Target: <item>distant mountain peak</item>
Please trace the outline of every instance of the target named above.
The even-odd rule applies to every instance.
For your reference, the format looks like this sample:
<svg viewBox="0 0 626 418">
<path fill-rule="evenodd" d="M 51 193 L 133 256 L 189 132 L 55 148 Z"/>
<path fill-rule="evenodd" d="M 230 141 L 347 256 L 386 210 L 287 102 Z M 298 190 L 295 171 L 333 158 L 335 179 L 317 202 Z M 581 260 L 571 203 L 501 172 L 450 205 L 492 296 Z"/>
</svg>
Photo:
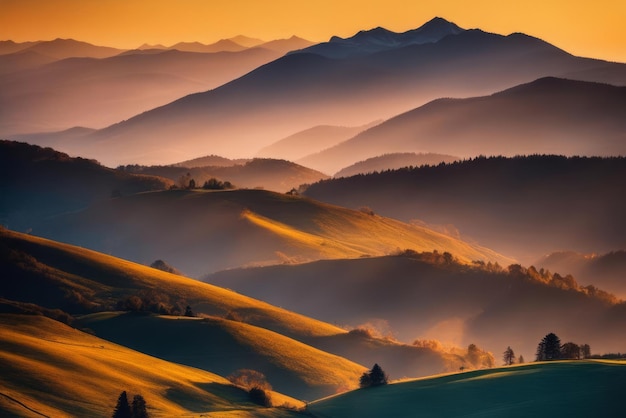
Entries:
<svg viewBox="0 0 626 418">
<path fill-rule="evenodd" d="M 465 31 L 461 27 L 440 17 L 435 17 L 418 28 L 401 33 L 395 32 L 379 26 L 369 30 L 363 30 L 348 38 L 342 38 L 338 36 L 332 36 L 328 42 L 315 45 L 304 50 L 333 58 L 342 58 L 350 56 L 369 54 L 389 49 L 399 48 L 411 45 L 430 43 L 436 42 L 449 35 L 455 35 Z"/>
</svg>

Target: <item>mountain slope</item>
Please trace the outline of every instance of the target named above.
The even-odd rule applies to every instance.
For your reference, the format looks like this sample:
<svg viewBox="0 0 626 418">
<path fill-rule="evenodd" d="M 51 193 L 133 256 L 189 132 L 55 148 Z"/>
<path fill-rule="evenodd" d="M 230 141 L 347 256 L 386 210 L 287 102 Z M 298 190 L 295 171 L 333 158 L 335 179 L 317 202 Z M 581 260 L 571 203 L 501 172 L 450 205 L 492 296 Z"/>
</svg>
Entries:
<svg viewBox="0 0 626 418">
<path fill-rule="evenodd" d="M 626 112 L 626 87 L 622 87 L 547 77 L 488 96 L 465 99 L 440 99 L 391 119 L 356 136 L 334 147 L 303 159 L 298 162 L 311 167 L 334 163 L 336 167 L 388 152 L 421 152 L 425 151 L 458 155 L 464 157 L 480 155 L 519 155 L 555 153 L 570 155 L 606 156 L 626 154 L 626 122 L 623 117 Z"/>
<path fill-rule="evenodd" d="M 276 416 L 250 403 L 244 391 L 231 385 L 226 379 L 215 374 L 161 360 L 79 331 L 61 323 L 41 316 L 0 314 L 1 331 L 0 336 L 0 414 L 5 416 L 34 417 L 38 416 L 73 417 L 102 417 L 111 416 L 118 396 L 124 390 L 128 391 L 131 399 L 134 394 L 141 394 L 146 401 L 150 416 L 160 417 L 175 416 L 195 416 L 201 412 L 239 413 L 248 416 Z M 282 416 L 291 416 L 286 410 Z"/>
<path fill-rule="evenodd" d="M 262 149 L 258 153 L 258 157 L 263 157 L 282 158 L 293 161 L 337 144 L 351 138 L 360 132 L 378 123 L 374 122 L 375 123 L 354 127 L 327 126 L 323 125 L 317 126 L 298 132 L 280 140 Z"/>
<path fill-rule="evenodd" d="M 103 59 L 89 58 L 69 58 L 26 71 L 13 72 L 2 77 L 0 81 L 0 104 L 4 109 L 0 118 L 0 135 L 60 130 L 76 126 L 87 126 L 93 128 L 101 128 L 177 99 L 188 94 L 215 88 L 279 57 L 281 53 L 268 49 L 254 48 L 236 52 L 200 53 L 171 50 L 129 51 L 120 55 Z M 26 51 L 15 54 L 15 59 L 21 57 L 21 61 L 7 62 L 13 55 L 0 57 L 0 62 L 15 66 L 25 66 Z M 55 145 L 52 141 L 46 145 Z"/>
<path fill-rule="evenodd" d="M 364 161 L 358 162 L 350 166 L 344 168 L 334 174 L 334 177 L 348 177 L 360 174 L 365 174 L 408 167 L 418 167 L 424 165 L 437 165 L 441 163 L 450 163 L 460 158 L 449 155 L 427 153 L 392 153 L 370 158 Z"/>
<path fill-rule="evenodd" d="M 79 210 L 97 201 L 108 200 L 113 196 L 129 194 L 152 190 L 163 190 L 173 183 L 167 179 L 150 176 L 134 175 L 117 171 L 101 166 L 97 162 L 80 158 L 72 158 L 67 155 L 50 149 L 17 142 L 0 141 L 0 224 L 24 231 L 53 216 L 70 211 Z"/>
<path fill-rule="evenodd" d="M 477 371 L 411 381 L 353 392 L 307 404 L 307 410 L 315 417 L 336 418 L 350 416 L 369 417 L 392 416 L 449 417 L 470 416 L 479 418 L 500 417 L 552 417 L 556 415 L 572 417 L 605 416 L 619 416 L 622 409 L 619 393 L 619 383 L 626 376 L 626 365 L 618 362 L 555 362 Z"/>
<path fill-rule="evenodd" d="M 211 91 L 187 96 L 177 101 L 134 117 L 76 141 L 66 143 L 63 149 L 87 156 L 95 155 L 106 164 L 116 165 L 126 163 L 161 164 L 175 152 L 180 153 L 179 160 L 191 158 L 193 154 L 218 154 L 229 158 L 252 155 L 275 140 L 317 125 L 357 126 L 375 120 L 388 118 L 440 97 L 456 97 L 484 95 L 545 76 L 602 68 L 625 69 L 625 65 L 575 57 L 541 40 L 520 34 L 505 36 L 486 33 L 478 30 L 470 30 L 444 37 L 438 42 L 407 46 L 345 59 L 333 59 L 306 52 L 290 54 L 261 67 L 238 79 Z M 145 149 L 152 149 L 154 153 L 148 158 Z M 464 68 L 460 78 L 458 68 Z"/>
<path fill-rule="evenodd" d="M 33 45 L 21 50 L 21 52 L 35 52 L 58 60 L 73 57 L 107 58 L 121 53 L 125 50 L 109 47 L 92 45 L 92 44 L 72 39 L 64 39 L 59 38 L 49 41 L 43 41 L 37 42 Z"/>
<path fill-rule="evenodd" d="M 622 215 L 626 210 L 626 198 L 617 191 L 626 189 L 626 158 L 586 158 L 536 155 L 527 157 L 506 158 L 502 157 L 478 158 L 437 167 L 408 169 L 349 178 L 328 180 L 311 186 L 304 193 L 311 198 L 353 208 L 368 206 L 378 213 L 406 221 L 417 218 L 429 224 L 440 225 L 454 225 L 464 237 L 470 237 L 481 244 L 522 261 L 526 264 L 534 262 L 544 255 L 555 251 L 570 250 L 587 253 L 612 251 L 626 247 L 626 223 Z"/>
<path fill-rule="evenodd" d="M 497 355 L 509 345 L 529 360 L 533 358 L 538 340 L 551 330 L 561 336 L 564 342 L 588 343 L 597 352 L 620 351 L 626 340 L 618 329 L 626 323 L 625 303 L 619 304 L 614 297 L 593 287 L 582 287 L 570 276 L 562 276 L 516 265 L 504 269 L 491 265 L 462 266 L 440 254 L 416 254 L 410 252 L 404 255 L 351 260 L 326 260 L 298 265 L 226 270 L 208 276 L 203 280 L 291 309 L 296 309 L 306 315 L 354 327 L 363 324 L 385 324 L 389 332 L 402 342 L 410 343 L 417 339 L 434 339 L 464 347 L 474 343 Z"/>
<path fill-rule="evenodd" d="M 497 261 L 508 264 L 511 260 L 487 249 L 476 246 L 425 228 L 378 216 L 367 210 L 357 211 L 320 203 L 309 199 L 259 190 L 205 191 L 170 190 L 156 193 L 145 193 L 109 200 L 92 206 L 83 211 L 58 217 L 39 228 L 34 229 L 35 233 L 58 240 L 108 253 L 148 265 L 156 259 L 162 259 L 192 277 L 227 268 L 250 265 L 302 262 L 324 258 L 355 258 L 370 255 L 384 255 L 403 249 L 449 251 L 467 263 L 473 260 Z"/>
</svg>

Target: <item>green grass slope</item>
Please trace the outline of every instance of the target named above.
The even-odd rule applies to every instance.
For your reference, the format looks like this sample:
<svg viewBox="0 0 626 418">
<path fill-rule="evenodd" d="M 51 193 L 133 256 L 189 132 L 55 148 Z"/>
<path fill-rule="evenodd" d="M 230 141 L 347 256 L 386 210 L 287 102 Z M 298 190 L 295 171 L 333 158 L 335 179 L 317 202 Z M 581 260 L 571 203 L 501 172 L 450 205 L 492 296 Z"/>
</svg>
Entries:
<svg viewBox="0 0 626 418">
<path fill-rule="evenodd" d="M 310 403 L 307 408 L 316 418 L 371 417 L 420 417 L 447 418 L 470 417 L 474 418 L 579 417 L 622 417 L 624 412 L 623 397 L 623 383 L 626 378 L 626 364 L 614 362 L 573 362 L 537 363 L 513 367 L 477 371 L 410 381 L 374 388 L 362 389 L 334 397 Z"/>
<path fill-rule="evenodd" d="M 150 417 L 175 417 L 226 416 L 271 417 L 293 415 L 290 411 L 260 408 L 249 402 L 247 394 L 222 377 L 215 374 L 161 360 L 79 331 L 61 323 L 41 316 L 0 314 L 0 417 L 110 417 L 121 391 L 125 390 L 131 395 L 140 394 L 146 399 Z M 298 405 L 298 401 L 276 394 L 276 399 Z"/>
<path fill-rule="evenodd" d="M 360 376 L 366 368 L 343 358 L 330 354 L 271 331 L 239 322 L 220 318 L 194 318 L 133 314 L 105 313 L 91 315 L 79 319 L 75 324 L 91 329 L 100 337 L 148 354 L 177 363 L 195 367 L 225 376 L 230 375 L 239 369 L 253 369 L 264 374 L 274 389 L 302 399 L 314 399 L 336 393 L 339 389 L 344 390 L 356 388 Z"/>
<path fill-rule="evenodd" d="M 89 248 L 148 265 L 157 259 L 163 259 L 186 274 L 193 277 L 232 267 L 300 262 L 321 259 L 354 258 L 365 256 L 384 255 L 407 248 L 419 251 L 448 251 L 467 263 L 478 259 L 507 265 L 513 261 L 492 251 L 425 228 L 376 215 L 366 211 L 352 210 L 315 201 L 311 199 L 259 190 L 203 191 L 170 190 L 156 193 L 143 193 L 102 202 L 77 213 L 68 214 L 49 221 L 45 227 L 33 230 L 35 234 Z"/>
</svg>

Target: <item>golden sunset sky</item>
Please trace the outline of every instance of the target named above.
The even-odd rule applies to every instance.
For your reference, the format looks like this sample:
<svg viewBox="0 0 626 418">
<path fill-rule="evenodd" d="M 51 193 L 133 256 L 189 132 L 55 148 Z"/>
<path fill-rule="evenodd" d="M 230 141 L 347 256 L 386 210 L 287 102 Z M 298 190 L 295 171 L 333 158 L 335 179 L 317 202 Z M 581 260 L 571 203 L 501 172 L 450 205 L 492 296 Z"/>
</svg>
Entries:
<svg viewBox="0 0 626 418">
<path fill-rule="evenodd" d="M 622 62 L 626 62 L 626 0 L 538 0 L 516 1 L 481 0 L 386 0 L 382 1 L 362 0 L 255 0 L 0 0 L 0 39 L 17 41 L 48 40 L 56 38 L 72 38 L 96 44 L 126 48 L 133 48 L 145 43 L 170 45 L 180 41 L 197 41 L 208 43 L 242 34 L 267 40 L 289 37 L 295 35 L 314 41 L 327 41 L 331 35 L 350 36 L 360 30 L 381 26 L 394 31 L 404 31 L 415 28 L 437 15 L 466 28 L 478 28 L 491 32 L 505 34 L 521 32 L 541 38 L 573 54 Z"/>
</svg>

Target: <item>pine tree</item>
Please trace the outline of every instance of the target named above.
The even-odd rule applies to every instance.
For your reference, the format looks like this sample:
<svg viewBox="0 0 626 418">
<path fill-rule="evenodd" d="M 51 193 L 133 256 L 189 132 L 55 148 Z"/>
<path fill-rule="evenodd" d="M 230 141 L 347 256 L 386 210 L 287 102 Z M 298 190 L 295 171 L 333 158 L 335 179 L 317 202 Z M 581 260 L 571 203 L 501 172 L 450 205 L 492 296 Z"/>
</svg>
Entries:
<svg viewBox="0 0 626 418">
<path fill-rule="evenodd" d="M 371 370 L 364 372 L 360 379 L 360 387 L 362 388 L 374 386 L 386 385 L 388 382 L 388 377 L 387 375 L 378 364 L 374 364 Z"/>
<path fill-rule="evenodd" d="M 145 399 L 140 395 L 134 395 L 132 403 L 132 418 L 149 418 L 148 412 L 147 412 Z"/>
<path fill-rule="evenodd" d="M 511 365 L 515 363 L 515 356 L 514 352 L 510 346 L 509 345 L 503 354 L 503 358 L 505 365 Z"/>
<path fill-rule="evenodd" d="M 119 396 L 112 418 L 132 418 L 131 408 L 130 407 L 126 391 L 123 391 Z"/>
<path fill-rule="evenodd" d="M 538 345 L 536 359 L 536 361 L 542 361 L 557 360 L 561 358 L 561 343 L 559 337 L 553 333 L 549 333 L 544 337 Z"/>
<path fill-rule="evenodd" d="M 518 364 L 522 364 L 525 363 L 525 360 L 523 356 L 524 355 L 520 355 L 518 359 Z"/>
</svg>

